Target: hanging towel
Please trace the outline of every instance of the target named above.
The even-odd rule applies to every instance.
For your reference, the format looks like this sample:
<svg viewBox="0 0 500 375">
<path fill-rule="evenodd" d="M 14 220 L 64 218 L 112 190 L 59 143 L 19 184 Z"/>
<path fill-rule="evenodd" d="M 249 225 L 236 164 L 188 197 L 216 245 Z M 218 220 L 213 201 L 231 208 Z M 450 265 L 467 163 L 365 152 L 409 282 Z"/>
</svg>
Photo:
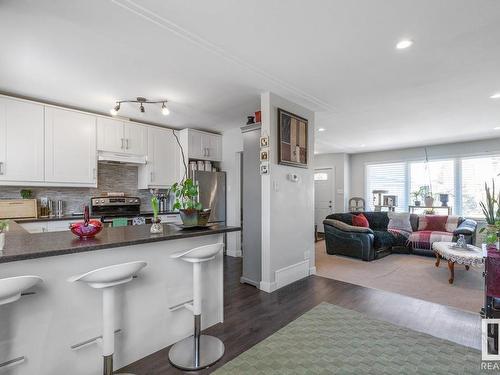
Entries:
<svg viewBox="0 0 500 375">
<path fill-rule="evenodd" d="M 128 224 L 128 219 L 126 218 L 116 218 L 112 219 L 112 227 L 120 227 L 127 226 Z"/>
</svg>

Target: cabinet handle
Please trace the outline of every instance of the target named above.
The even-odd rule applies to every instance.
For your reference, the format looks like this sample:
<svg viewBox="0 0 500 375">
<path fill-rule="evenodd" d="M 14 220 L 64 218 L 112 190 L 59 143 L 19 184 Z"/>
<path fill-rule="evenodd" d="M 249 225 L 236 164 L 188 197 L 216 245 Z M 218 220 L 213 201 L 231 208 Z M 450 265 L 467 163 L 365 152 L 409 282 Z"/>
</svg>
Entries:
<svg viewBox="0 0 500 375">
<path fill-rule="evenodd" d="M 124 149 L 124 138 L 121 138 L 121 149 Z"/>
<path fill-rule="evenodd" d="M 4 175 L 4 172 L 3 168 L 4 166 L 4 162 L 0 162 L 0 175 Z"/>
<path fill-rule="evenodd" d="M 210 148 L 205 149 L 207 150 L 207 155 L 205 156 L 209 157 L 210 155 Z"/>
<path fill-rule="evenodd" d="M 126 148 L 128 151 L 129 147 L 129 139 L 126 139 Z"/>
<path fill-rule="evenodd" d="M 150 182 L 153 182 L 153 172 L 150 172 Z"/>
</svg>

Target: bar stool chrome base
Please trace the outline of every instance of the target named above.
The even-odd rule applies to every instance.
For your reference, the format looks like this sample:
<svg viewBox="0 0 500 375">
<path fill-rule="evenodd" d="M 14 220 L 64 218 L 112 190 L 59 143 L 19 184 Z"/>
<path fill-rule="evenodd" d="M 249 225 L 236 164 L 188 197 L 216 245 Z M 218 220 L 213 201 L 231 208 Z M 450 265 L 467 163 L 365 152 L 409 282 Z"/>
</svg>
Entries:
<svg viewBox="0 0 500 375">
<path fill-rule="evenodd" d="M 196 364 L 195 336 L 191 336 L 173 345 L 169 352 L 169 361 L 176 367 L 182 370 L 189 371 L 202 369 L 210 366 L 219 360 L 223 356 L 225 349 L 223 342 L 219 339 L 215 337 L 206 335 L 200 335 L 199 356 L 199 360 Z"/>
</svg>

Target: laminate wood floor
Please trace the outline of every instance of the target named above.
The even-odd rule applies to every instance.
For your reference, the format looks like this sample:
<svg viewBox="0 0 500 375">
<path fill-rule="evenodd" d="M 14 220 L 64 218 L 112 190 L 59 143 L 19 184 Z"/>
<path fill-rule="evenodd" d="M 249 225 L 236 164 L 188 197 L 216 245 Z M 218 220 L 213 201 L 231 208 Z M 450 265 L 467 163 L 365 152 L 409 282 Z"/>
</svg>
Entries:
<svg viewBox="0 0 500 375">
<path fill-rule="evenodd" d="M 246 284 L 240 284 L 239 280 L 241 273 L 241 258 L 225 257 L 224 258 L 224 275 L 225 279 L 224 298 L 224 322 L 211 327 L 203 332 L 218 337 L 225 343 L 226 351 L 222 359 L 210 368 L 196 373 L 207 374 L 229 361 L 278 330 L 323 301 L 357 311 L 372 317 L 458 343 L 463 345 L 480 349 L 481 343 L 481 320 L 479 315 L 450 307 L 401 295 L 316 276 L 312 276 L 289 285 L 273 293 L 266 293 Z M 129 372 L 139 375 L 163 375 L 184 373 L 169 364 L 168 359 L 169 346 L 126 367 L 117 372 Z"/>
</svg>

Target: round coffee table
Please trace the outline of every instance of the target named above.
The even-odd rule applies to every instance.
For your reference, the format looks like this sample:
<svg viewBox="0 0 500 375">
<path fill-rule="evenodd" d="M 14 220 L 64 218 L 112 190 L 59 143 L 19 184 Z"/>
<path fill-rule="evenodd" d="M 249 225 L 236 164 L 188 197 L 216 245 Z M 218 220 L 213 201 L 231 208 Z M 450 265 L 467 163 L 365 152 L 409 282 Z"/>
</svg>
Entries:
<svg viewBox="0 0 500 375">
<path fill-rule="evenodd" d="M 437 259 L 435 265 L 439 267 L 441 257 L 447 260 L 450 273 L 449 283 L 452 284 L 454 280 L 454 263 L 463 264 L 468 271 L 470 266 L 481 266 L 484 262 L 482 249 L 468 244 L 468 250 L 453 248 L 457 243 L 447 242 L 433 242 L 432 248 L 435 253 Z"/>
</svg>

